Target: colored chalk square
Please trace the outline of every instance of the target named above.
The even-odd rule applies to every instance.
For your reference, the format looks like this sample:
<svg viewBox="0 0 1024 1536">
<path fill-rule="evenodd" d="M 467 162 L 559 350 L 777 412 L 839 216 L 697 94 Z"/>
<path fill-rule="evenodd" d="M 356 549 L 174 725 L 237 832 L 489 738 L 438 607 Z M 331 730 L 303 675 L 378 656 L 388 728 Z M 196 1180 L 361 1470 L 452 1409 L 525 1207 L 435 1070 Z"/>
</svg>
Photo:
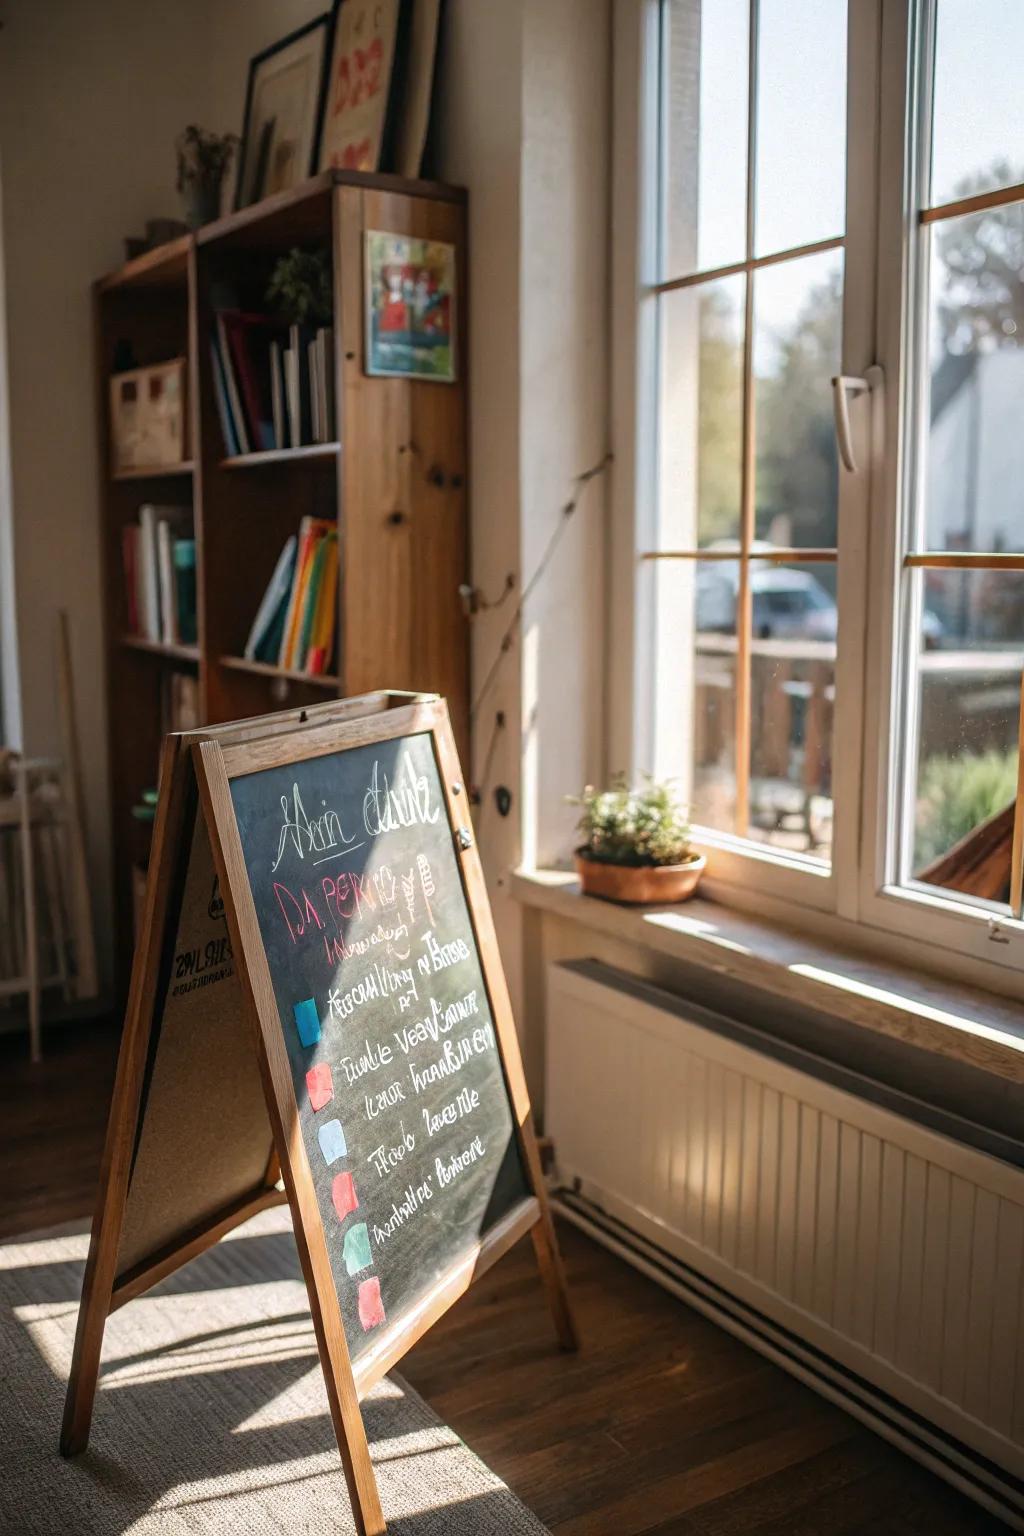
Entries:
<svg viewBox="0 0 1024 1536">
<path fill-rule="evenodd" d="M 335 1176 L 332 1183 L 332 1200 L 339 1219 L 343 1221 L 351 1212 L 358 1208 L 359 1203 L 351 1173 L 343 1172 Z"/>
<path fill-rule="evenodd" d="M 310 1103 L 313 1110 L 318 1111 L 333 1099 L 333 1080 L 330 1066 L 325 1063 L 318 1063 L 306 1073 L 306 1080 Z"/>
<path fill-rule="evenodd" d="M 293 1015 L 301 1044 L 305 1047 L 312 1046 L 319 1042 L 321 1036 L 320 1023 L 314 998 L 309 998 L 293 1005 Z"/>
<path fill-rule="evenodd" d="M 380 1294 L 380 1282 L 378 1277 L 372 1276 L 361 1282 L 358 1291 L 358 1307 L 360 1322 L 364 1330 L 367 1331 L 385 1322 L 386 1318 Z"/>
<path fill-rule="evenodd" d="M 372 1260 L 366 1223 L 360 1223 L 351 1227 L 346 1234 L 343 1249 L 343 1257 L 348 1275 L 352 1276 L 371 1265 Z"/>
<path fill-rule="evenodd" d="M 342 1157 L 347 1156 L 347 1145 L 340 1119 L 334 1119 L 323 1124 L 318 1131 L 318 1140 L 325 1162 L 329 1166 Z"/>
</svg>

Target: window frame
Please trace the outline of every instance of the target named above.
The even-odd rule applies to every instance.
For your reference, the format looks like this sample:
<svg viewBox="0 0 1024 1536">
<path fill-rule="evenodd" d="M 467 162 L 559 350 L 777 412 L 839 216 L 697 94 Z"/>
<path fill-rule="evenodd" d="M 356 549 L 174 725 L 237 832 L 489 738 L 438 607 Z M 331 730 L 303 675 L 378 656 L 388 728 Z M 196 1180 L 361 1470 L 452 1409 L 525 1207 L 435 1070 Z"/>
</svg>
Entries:
<svg viewBox="0 0 1024 1536">
<path fill-rule="evenodd" d="M 857 471 L 839 471 L 837 584 L 838 624 L 833 736 L 845 749 L 833 753 L 833 837 L 830 866 L 785 851 L 701 827 L 695 840 L 708 856 L 707 890 L 717 900 L 773 911 L 885 950 L 909 937 L 943 969 L 959 956 L 974 980 L 1004 991 L 1024 965 L 1024 922 L 931 891 L 894 884 L 891 867 L 897 809 L 895 744 L 902 729 L 905 648 L 896 646 L 900 609 L 906 452 L 902 449 L 911 344 L 908 278 L 918 243 L 911 211 L 922 95 L 929 89 L 916 65 L 921 26 L 928 26 L 934 0 L 857 0 L 849 6 L 847 50 L 847 187 L 843 304 L 842 373 L 860 377 L 881 368 L 874 390 L 849 402 Z M 638 560 L 638 551 L 652 548 L 657 511 L 657 258 L 659 231 L 659 90 L 661 0 L 613 0 L 612 349 L 611 422 L 616 454 L 611 483 L 609 542 L 611 617 L 607 650 L 609 766 L 637 775 L 656 765 L 657 684 L 654 562 Z"/>
<path fill-rule="evenodd" d="M 907 763 L 905 698 L 909 680 L 911 606 L 900 602 L 911 509 L 911 464 L 908 459 L 907 419 L 924 378 L 919 356 L 922 309 L 913 312 L 915 295 L 920 289 L 924 236 L 917 212 L 920 169 L 925 157 L 932 83 L 930 73 L 936 0 L 883 0 L 881 48 L 877 357 L 887 379 L 871 509 L 872 539 L 869 585 L 867 679 L 876 679 L 876 707 L 866 735 L 862 810 L 863 828 L 859 878 L 859 921 L 949 949 L 1000 970 L 1024 968 L 1024 922 L 994 907 L 989 911 L 927 888 L 898 883 L 898 845 L 903 773 Z M 917 410 L 918 431 L 924 431 L 924 412 Z"/>
</svg>

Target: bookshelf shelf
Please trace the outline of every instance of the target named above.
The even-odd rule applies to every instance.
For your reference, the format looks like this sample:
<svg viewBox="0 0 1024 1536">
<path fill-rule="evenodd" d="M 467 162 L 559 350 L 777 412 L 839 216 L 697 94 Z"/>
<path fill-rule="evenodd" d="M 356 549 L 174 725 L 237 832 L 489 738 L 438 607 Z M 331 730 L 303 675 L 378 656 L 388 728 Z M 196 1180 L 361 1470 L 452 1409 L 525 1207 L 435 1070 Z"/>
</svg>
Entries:
<svg viewBox="0 0 1024 1536">
<path fill-rule="evenodd" d="M 337 440 L 326 443 L 319 443 L 293 448 L 266 450 L 220 459 L 221 469 L 236 469 L 256 467 L 264 465 L 331 458 L 339 452 L 340 444 Z"/>
<path fill-rule="evenodd" d="M 141 862 L 139 823 L 131 816 L 141 794 L 156 782 L 162 736 L 169 730 L 246 718 L 279 709 L 288 696 L 304 704 L 381 689 L 439 692 L 447 697 L 461 751 L 467 750 L 468 627 L 458 593 L 467 573 L 465 325 L 456 322 L 460 351 L 455 384 L 367 375 L 364 365 L 366 231 L 375 230 L 452 245 L 456 254 L 456 304 L 464 304 L 466 199 L 461 190 L 386 176 L 332 171 L 128 262 L 95 283 L 96 387 L 99 427 L 112 835 L 119 982 L 126 987 L 133 944 L 133 866 Z M 265 315 L 268 280 L 278 258 L 296 248 L 328 253 L 333 291 L 333 322 L 318 358 L 319 407 L 332 441 L 225 457 L 225 339 L 233 357 L 242 319 Z M 333 672 L 316 675 L 246 659 L 242 654 L 282 558 L 294 538 L 297 554 L 312 527 L 321 548 L 334 536 L 340 556 L 329 573 L 338 597 L 317 619 L 334 616 Z M 185 357 L 188 462 L 115 473 L 110 454 L 110 377 L 127 350 L 138 368 Z M 143 505 L 158 529 L 184 527 L 193 540 L 198 644 L 166 646 L 135 634 L 140 592 L 126 581 Z M 244 382 L 239 399 L 252 420 L 249 390 Z M 306 578 L 311 583 L 317 554 L 313 543 Z"/>
<path fill-rule="evenodd" d="M 120 644 L 127 649 L 137 651 L 171 662 L 193 666 L 198 666 L 200 659 L 200 651 L 198 645 L 180 644 L 171 644 L 153 641 L 143 636 L 127 634 L 121 636 Z"/>
<path fill-rule="evenodd" d="M 335 674 L 311 674 L 233 655 L 222 655 L 219 659 L 221 665 L 227 668 L 259 676 L 323 688 L 333 693 L 338 691 L 341 679 Z"/>
<path fill-rule="evenodd" d="M 169 465 L 137 467 L 114 472 L 110 478 L 115 482 L 133 481 L 149 479 L 161 479 L 166 477 L 191 475 L 194 471 L 195 465 L 193 460 L 185 460 L 178 463 Z"/>
</svg>

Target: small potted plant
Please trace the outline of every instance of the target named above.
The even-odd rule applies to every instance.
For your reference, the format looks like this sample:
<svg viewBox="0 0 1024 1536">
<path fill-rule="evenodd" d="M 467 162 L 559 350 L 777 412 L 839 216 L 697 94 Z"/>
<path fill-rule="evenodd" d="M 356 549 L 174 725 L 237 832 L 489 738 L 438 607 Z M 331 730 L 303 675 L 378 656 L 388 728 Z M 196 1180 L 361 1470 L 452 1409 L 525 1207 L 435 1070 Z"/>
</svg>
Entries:
<svg viewBox="0 0 1024 1536">
<path fill-rule="evenodd" d="M 308 250 L 294 248 L 279 258 L 274 266 L 266 292 L 266 299 L 276 306 L 284 320 L 291 324 L 314 326 L 330 326 L 333 318 L 333 291 L 330 255 L 325 247 Z"/>
<path fill-rule="evenodd" d="M 575 851 L 575 863 L 584 893 L 630 904 L 657 904 L 683 901 L 694 893 L 707 861 L 691 847 L 689 818 L 671 783 L 648 779 L 640 788 L 630 788 L 624 780 L 615 780 L 609 789 L 600 791 L 588 786 L 573 803 L 583 807 L 578 826 L 584 840 Z"/>
<path fill-rule="evenodd" d="M 184 199 L 186 221 L 191 228 L 197 228 L 216 219 L 220 213 L 222 183 L 238 143 L 238 137 L 231 133 L 220 135 L 205 130 L 195 125 L 188 125 L 177 138 L 177 189 Z"/>
</svg>

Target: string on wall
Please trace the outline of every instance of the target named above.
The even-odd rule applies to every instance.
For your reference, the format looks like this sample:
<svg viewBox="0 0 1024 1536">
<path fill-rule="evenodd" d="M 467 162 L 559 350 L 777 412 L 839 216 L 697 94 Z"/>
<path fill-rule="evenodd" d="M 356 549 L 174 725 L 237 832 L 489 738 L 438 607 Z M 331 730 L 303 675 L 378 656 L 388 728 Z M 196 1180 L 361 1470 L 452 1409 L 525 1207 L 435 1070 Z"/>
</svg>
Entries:
<svg viewBox="0 0 1024 1536">
<path fill-rule="evenodd" d="M 569 525 L 578 509 L 587 486 L 605 473 L 613 460 L 613 454 L 607 450 L 599 460 L 574 478 L 570 496 L 562 507 L 544 550 L 532 574 L 523 587 L 478 691 L 471 704 L 469 715 L 470 727 L 474 726 L 482 706 L 500 673 L 503 662 L 513 647 L 526 604 L 545 576 Z M 514 576 L 508 574 L 502 593 L 495 599 L 487 600 L 478 589 L 464 586 L 460 591 L 467 613 L 472 616 L 501 607 L 514 588 Z M 504 712 L 498 711 L 488 745 L 481 780 L 473 789 L 474 803 L 481 804 L 486 796 L 497 738 L 505 724 Z"/>
</svg>

